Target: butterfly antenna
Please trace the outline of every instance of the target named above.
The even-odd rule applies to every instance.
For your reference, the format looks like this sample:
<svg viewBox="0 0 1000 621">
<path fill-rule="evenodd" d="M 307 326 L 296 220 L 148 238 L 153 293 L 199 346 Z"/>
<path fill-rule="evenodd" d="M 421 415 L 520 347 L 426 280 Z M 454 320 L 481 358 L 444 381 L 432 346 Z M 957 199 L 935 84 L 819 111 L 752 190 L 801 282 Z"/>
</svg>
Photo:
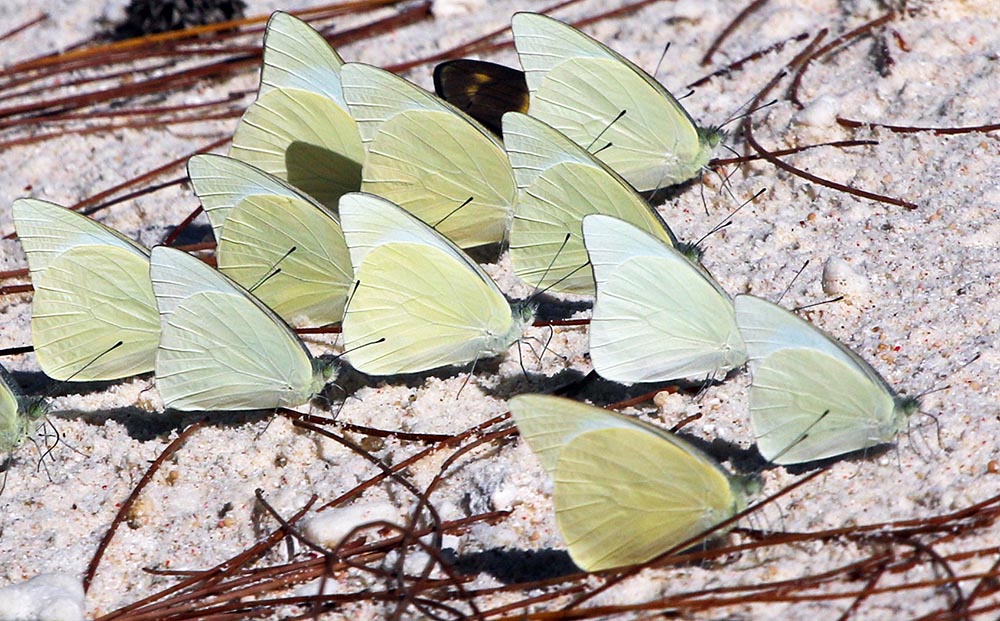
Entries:
<svg viewBox="0 0 1000 621">
<path fill-rule="evenodd" d="M 689 247 L 696 249 L 700 248 L 706 239 L 734 223 L 732 218 L 740 211 L 749 204 L 753 202 L 766 192 L 767 188 L 763 188 L 756 193 L 728 214 L 717 224 L 696 242 Z"/>
<path fill-rule="evenodd" d="M 963 370 L 981 358 L 981 352 L 977 352 L 973 357 L 947 373 L 947 376 L 951 376 Z M 919 401 L 927 395 L 950 389 L 951 385 L 950 384 L 945 386 L 935 387 L 920 393 L 911 399 Z"/>
<path fill-rule="evenodd" d="M 340 354 L 333 357 L 338 360 L 343 357 L 352 352 L 356 351 L 365 347 L 373 345 L 382 343 L 386 341 L 386 337 L 381 337 L 381 338 L 361 344 L 348 350 L 344 351 Z"/>
<path fill-rule="evenodd" d="M 51 397 L 59 387 L 71 381 L 77 376 L 99 360 L 101 358 L 124 344 L 124 342 L 120 340 L 102 352 L 98 354 L 65 379 L 58 382 L 49 389 L 46 396 Z M 36 405 L 43 402 L 44 397 L 39 396 L 33 400 L 32 405 Z"/>
<path fill-rule="evenodd" d="M 436 230 L 440 225 L 457 212 L 466 206 L 474 200 L 474 197 L 471 196 L 463 202 L 457 207 L 447 214 L 431 227 Z"/>
<path fill-rule="evenodd" d="M 297 250 L 297 246 L 292 246 L 289 250 L 280 257 L 271 267 L 267 273 L 252 286 L 248 288 L 248 291 L 252 292 L 261 286 L 270 279 L 278 275 L 282 270 L 278 265 Z"/>
<path fill-rule="evenodd" d="M 603 146 L 601 148 L 591 152 L 591 155 L 596 156 L 598 155 L 605 150 L 613 146 L 613 143 L 609 141 Z"/>
<path fill-rule="evenodd" d="M 532 301 L 539 295 L 546 290 L 541 287 L 542 282 L 544 282 L 548 274 L 552 269 L 559 256 L 566 246 L 571 236 L 567 231 L 558 249 L 548 264 L 534 287 L 535 293 L 531 295 L 527 301 L 528 304 Z M 556 282 L 562 282 L 568 275 L 563 277 Z M 554 282 L 549 288 L 555 284 Z"/>
<path fill-rule="evenodd" d="M 460 397 L 461 393 L 469 382 L 477 364 L 479 359 L 479 353 L 477 353 L 476 358 L 473 360 L 469 370 L 459 390 L 456 394 L 456 401 Z M 523 363 L 522 368 L 523 370 Z"/>
<path fill-rule="evenodd" d="M 818 306 L 826 304 L 838 302 L 844 299 L 843 295 L 834 297 L 804 305 L 793 308 L 792 310 L 797 313 Z"/>
<path fill-rule="evenodd" d="M 357 291 L 360 286 L 360 280 L 356 280 L 345 303 L 344 311 L 342 317 L 346 318 L 350 305 Z M 338 345 L 340 337 L 344 331 L 342 329 L 337 335 L 334 342 L 334 346 Z M 343 324 L 343 318 L 340 323 Z"/>
<path fill-rule="evenodd" d="M 807 259 L 802 265 L 795 273 L 785 288 L 775 301 L 774 304 L 780 304 L 781 301 L 790 290 L 792 286 L 804 270 L 808 265 L 810 261 Z"/>
<path fill-rule="evenodd" d="M 592 148 L 603 135 L 606 132 L 616 123 L 626 115 L 627 111 L 628 110 L 622 109 L 613 120 L 608 123 L 594 138 L 585 149 L 588 151 Z M 606 146 L 601 149 L 602 150 L 611 145 L 610 141 Z"/>
<path fill-rule="evenodd" d="M 541 283 L 545 280 L 548 274 L 552 269 L 559 256 L 566 246 L 571 236 L 571 233 L 566 233 L 561 243 L 559 248 L 543 272 L 534 288 L 534 292 L 522 303 L 525 305 L 531 305 L 538 297 L 572 276 L 581 269 L 585 268 L 589 262 L 575 268 L 555 281 L 545 288 L 541 288 Z"/>
<path fill-rule="evenodd" d="M 665 57 L 671 46 L 671 42 L 667 42 L 656 65 L 655 69 L 652 75 L 654 78 L 658 75 Z"/>
<path fill-rule="evenodd" d="M 831 413 L 831 410 L 827 409 L 814 421 L 811 423 L 787 446 L 770 460 L 773 462 L 781 457 L 794 447 L 809 437 L 809 434 L 812 429 Z"/>
<path fill-rule="evenodd" d="M 738 120 L 745 118 L 761 110 L 771 106 L 777 103 L 778 99 L 773 99 L 754 108 L 748 109 L 744 112 L 738 112 L 750 104 L 756 96 L 755 96 L 737 108 L 737 113 L 730 117 L 717 127 L 714 129 L 720 130 L 727 125 Z"/>
</svg>

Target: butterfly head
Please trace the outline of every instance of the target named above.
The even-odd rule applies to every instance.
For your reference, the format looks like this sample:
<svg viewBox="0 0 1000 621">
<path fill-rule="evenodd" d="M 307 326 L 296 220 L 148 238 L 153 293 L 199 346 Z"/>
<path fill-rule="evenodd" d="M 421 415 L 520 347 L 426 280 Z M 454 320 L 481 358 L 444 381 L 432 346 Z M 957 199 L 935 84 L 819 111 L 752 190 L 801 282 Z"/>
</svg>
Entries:
<svg viewBox="0 0 1000 621">
<path fill-rule="evenodd" d="M 709 126 L 705 127 L 698 127 L 697 131 L 700 143 L 706 147 L 709 152 L 725 141 L 728 135 L 726 131 L 717 126 Z"/>
<path fill-rule="evenodd" d="M 526 329 L 533 324 L 538 305 L 531 299 L 511 305 L 513 330 L 517 332 L 517 338 L 519 339 Z"/>
<path fill-rule="evenodd" d="M 910 417 L 920 411 L 921 402 L 919 396 L 912 396 L 906 397 L 894 395 L 894 412 L 893 423 L 894 431 L 898 432 L 906 428 Z"/>
<path fill-rule="evenodd" d="M 758 473 L 748 475 L 736 476 L 730 476 L 730 483 L 735 502 L 734 513 L 740 512 L 746 509 L 751 499 L 759 495 L 763 489 L 763 479 Z"/>
<path fill-rule="evenodd" d="M 48 402 L 42 397 L 27 398 L 24 404 L 24 411 L 26 419 L 32 422 L 42 419 L 49 413 L 50 409 Z"/>
<path fill-rule="evenodd" d="M 491 336 L 491 343 L 487 349 L 493 354 L 498 354 L 505 351 L 512 345 L 522 339 L 526 330 L 533 323 L 537 305 L 530 299 L 511 304 L 511 318 L 507 334 L 495 334 Z"/>
<path fill-rule="evenodd" d="M 319 394 L 328 383 L 335 381 L 339 374 L 340 366 L 338 359 L 334 356 L 330 355 L 324 355 L 317 358 L 313 359 L 313 381 L 311 389 L 313 395 Z"/>
<path fill-rule="evenodd" d="M 696 266 L 701 268 L 701 260 L 704 254 L 704 249 L 700 243 L 691 243 L 681 242 L 676 245 L 677 252 L 679 252 Z"/>
</svg>

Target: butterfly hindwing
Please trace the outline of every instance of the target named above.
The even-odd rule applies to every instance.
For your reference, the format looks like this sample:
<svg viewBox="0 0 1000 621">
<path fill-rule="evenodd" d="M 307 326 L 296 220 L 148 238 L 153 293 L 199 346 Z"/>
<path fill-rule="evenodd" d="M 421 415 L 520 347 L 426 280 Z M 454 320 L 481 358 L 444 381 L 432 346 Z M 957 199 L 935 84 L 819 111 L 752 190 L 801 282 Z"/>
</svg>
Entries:
<svg viewBox="0 0 1000 621">
<path fill-rule="evenodd" d="M 283 179 L 325 205 L 333 207 L 343 193 L 360 189 L 361 167 L 364 156 L 357 125 L 350 114 L 343 96 L 340 72 L 343 62 L 322 36 L 302 21 L 286 13 L 276 12 L 269 21 L 265 36 L 262 75 L 257 100 L 247 109 L 234 133 L 230 155 Z"/>
<path fill-rule="evenodd" d="M 516 190 L 506 153 L 488 131 L 461 111 L 401 78 L 381 69 L 357 63 L 349 63 L 343 68 L 344 91 L 352 113 L 357 120 L 367 153 L 364 166 L 362 189 L 386 198 L 406 209 L 462 247 L 499 243 L 505 238 L 516 199 Z"/>
<path fill-rule="evenodd" d="M 478 121 L 497 136 L 502 133 L 501 120 L 505 112 L 514 111 L 526 113 L 530 104 L 527 85 L 523 72 L 506 66 L 486 61 L 467 59 L 458 59 L 444 62 L 435 67 L 434 82 L 436 94 Z"/>
<path fill-rule="evenodd" d="M 27 255 L 35 290 L 32 305 L 32 338 L 37 359 L 43 371 L 54 380 L 97 381 L 123 378 L 153 370 L 159 327 L 149 274 L 149 253 L 145 248 L 89 218 L 55 204 L 33 199 L 20 199 L 14 202 L 13 213 L 19 237 Z"/>
<path fill-rule="evenodd" d="M 597 285 L 597 295 L 590 327 L 590 348 L 595 370 L 603 377 L 622 382 L 644 382 L 686 378 L 719 377 L 746 362 L 746 350 L 737 328 L 732 300 L 705 271 L 672 247 L 627 223 L 609 216 L 591 215 L 584 219 L 584 234 Z"/>
<path fill-rule="evenodd" d="M 575 29 L 553 18 L 533 13 L 517 13 L 512 20 L 512 31 L 531 95 L 530 114 L 544 121 L 584 148 L 598 141 L 599 157 L 639 191 L 648 191 L 680 183 L 695 176 L 708 161 L 712 149 L 722 139 L 718 130 L 699 128 L 671 94 L 654 79 L 625 58 Z"/>
<path fill-rule="evenodd" d="M 543 289 L 566 293 L 594 295 L 594 282 L 583 241 L 582 220 L 588 214 L 605 214 L 628 222 L 672 246 L 677 246 L 676 238 L 656 211 L 622 179 L 602 162 L 557 131 L 535 118 L 520 113 L 510 113 L 504 116 L 504 139 L 519 188 L 518 204 L 511 229 L 510 254 L 517 275 L 526 282 Z"/>
<path fill-rule="evenodd" d="M 539 395 L 519 395 L 508 402 L 520 432 L 554 480 L 553 491 L 557 522 L 574 562 L 588 572 L 645 562 L 684 542 L 696 540 L 697 536 L 745 507 L 749 486 L 725 472 L 714 460 L 673 434 L 636 420 L 595 407 L 555 397 Z"/>
<path fill-rule="evenodd" d="M 752 382 L 750 392 L 751 422 L 760 452 L 768 460 L 780 464 L 792 464 L 827 458 L 889 442 L 906 426 L 907 419 L 918 406 L 917 400 L 899 397 L 869 364 L 830 336 L 783 308 L 751 295 L 739 295 L 735 303 L 737 322 L 747 344 Z"/>
<path fill-rule="evenodd" d="M 514 316 L 510 304 L 487 274 L 453 243 L 401 208 L 382 198 L 360 193 L 347 195 L 341 200 L 341 218 L 355 268 L 356 287 L 349 302 L 344 322 L 345 345 L 351 365 L 365 373 L 384 375 L 415 372 L 443 366 L 466 364 L 502 353 L 520 336 L 523 319 Z"/>
<path fill-rule="evenodd" d="M 322 365 L 315 361 L 300 340 L 281 319 L 237 284 L 192 256 L 172 248 L 156 247 L 152 253 L 151 274 L 160 314 L 162 333 L 156 359 L 156 384 L 166 406 L 182 410 L 228 410 L 294 407 L 307 401 L 322 388 L 325 381 Z"/>
</svg>

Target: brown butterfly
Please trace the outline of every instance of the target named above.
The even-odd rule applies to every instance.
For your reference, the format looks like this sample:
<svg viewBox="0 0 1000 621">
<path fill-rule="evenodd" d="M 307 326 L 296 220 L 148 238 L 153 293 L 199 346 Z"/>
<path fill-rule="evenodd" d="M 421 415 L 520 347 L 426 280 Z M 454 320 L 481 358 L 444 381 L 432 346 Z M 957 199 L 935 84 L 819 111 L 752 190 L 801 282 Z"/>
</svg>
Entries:
<svg viewBox="0 0 1000 621">
<path fill-rule="evenodd" d="M 438 64 L 434 72 L 434 84 L 437 95 L 463 111 L 481 123 L 499 137 L 502 132 L 501 119 L 504 113 L 510 111 L 527 112 L 529 103 L 529 93 L 523 72 L 500 64 L 469 59 L 458 59 Z"/>
</svg>

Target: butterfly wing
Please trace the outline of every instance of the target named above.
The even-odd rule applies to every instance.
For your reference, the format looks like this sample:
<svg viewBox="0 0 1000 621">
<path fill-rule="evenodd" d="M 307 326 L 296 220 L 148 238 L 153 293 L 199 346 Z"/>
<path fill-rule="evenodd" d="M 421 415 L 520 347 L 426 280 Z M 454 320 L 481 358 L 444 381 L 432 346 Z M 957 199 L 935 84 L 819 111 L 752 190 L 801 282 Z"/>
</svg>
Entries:
<svg viewBox="0 0 1000 621">
<path fill-rule="evenodd" d="M 353 284 L 353 275 L 346 243 L 337 216 L 321 205 L 301 199 L 271 195 L 244 198 L 232 211 L 227 221 L 217 250 L 219 269 L 238 283 L 252 289 L 255 296 L 293 325 L 322 325 L 339 322 L 342 317 L 349 287 Z"/>
<path fill-rule="evenodd" d="M 59 255 L 36 280 L 31 324 L 33 344 L 39 365 L 48 376 L 58 380 L 97 381 L 127 377 L 153 370 L 156 349 L 159 338 L 159 323 L 149 275 L 149 259 L 143 256 L 115 246 L 84 245 L 75 247 Z"/>
<path fill-rule="evenodd" d="M 359 189 L 364 152 L 356 124 L 349 114 L 343 95 L 340 72 L 343 62 L 322 36 L 302 21 L 286 13 L 276 12 L 269 21 L 265 36 L 263 66 L 258 97 L 242 117 L 235 131 L 230 155 L 285 180 L 325 205 L 334 207 L 341 194 Z"/>
<path fill-rule="evenodd" d="M 166 406 L 181 410 L 231 410 L 294 407 L 303 404 L 321 389 L 324 381 L 308 350 L 281 319 L 237 284 L 192 256 L 172 248 L 156 247 L 151 256 L 151 276 L 159 310 L 162 332 L 156 359 L 156 384 Z"/>
<path fill-rule="evenodd" d="M 464 248 L 497 242 L 504 240 L 517 196 L 508 159 L 501 145 L 479 124 L 456 108 L 395 75 L 368 65 L 349 63 L 343 68 L 344 92 L 352 113 L 357 120 L 367 154 L 364 165 L 362 189 L 386 198 L 403 207 Z"/>
<path fill-rule="evenodd" d="M 885 380 L 866 362 L 831 336 L 784 308 L 752 295 L 739 295 L 735 302 L 737 323 L 747 345 L 752 382 L 750 396 L 751 420 L 761 455 L 775 463 L 788 464 L 821 459 L 891 441 L 904 426 L 912 405 L 906 400 L 899 398 Z"/>
<path fill-rule="evenodd" d="M 602 147 L 598 157 L 640 191 L 648 191 L 682 182 L 695 176 L 708 161 L 712 149 L 722 138 L 717 130 L 700 129 L 675 98 L 654 79 L 628 60 L 577 30 L 557 20 L 539 14 L 519 13 L 512 18 L 512 31 L 531 94 L 530 114 L 544 121 L 581 146 L 589 146 L 597 139 Z"/>
<path fill-rule="evenodd" d="M 673 248 L 628 224 L 609 216 L 594 215 L 584 218 L 584 236 L 597 283 L 597 295 L 590 327 L 590 349 L 595 370 L 605 378 L 623 382 L 641 382 L 710 376 L 717 377 L 743 364 L 746 359 L 746 350 L 736 325 L 734 309 L 730 298 L 705 272 Z"/>
<path fill-rule="evenodd" d="M 477 274 L 484 283 L 495 286 L 485 271 L 452 241 L 403 208 L 388 200 L 376 195 L 360 192 L 347 194 L 341 199 L 340 208 L 343 229 L 355 271 L 359 268 L 366 255 L 377 246 L 397 242 L 411 242 L 435 247 Z"/>
<path fill-rule="evenodd" d="M 149 267 L 148 251 L 140 245 L 96 221 L 53 203 L 31 199 L 18 199 L 13 206 L 15 225 L 28 259 L 35 291 L 32 302 L 32 341 L 39 365 L 47 375 L 57 380 L 96 381 L 122 378 L 152 371 L 159 334 L 159 324 L 148 271 Z"/>
<path fill-rule="evenodd" d="M 749 353 L 749 368 L 754 371 L 759 361 L 778 350 L 785 348 L 803 348 L 819 350 L 849 366 L 855 367 L 873 382 L 881 386 L 888 392 L 895 394 L 892 388 L 871 365 L 836 339 L 790 311 L 756 296 L 746 294 L 736 296 L 735 305 L 737 322 Z"/>
<path fill-rule="evenodd" d="M 660 429 L 602 409 L 549 396 L 523 395 L 510 399 L 510 407 L 520 432 L 555 480 L 553 491 L 557 522 L 574 562 L 587 572 L 644 562 L 696 536 L 745 507 L 745 490 L 712 459 L 679 438 Z"/>
<path fill-rule="evenodd" d="M 30 431 L 29 422 L 22 409 L 23 399 L 19 388 L 13 378 L 6 369 L 0 366 L 0 453 L 5 455 L 19 447 Z"/>
<path fill-rule="evenodd" d="M 510 111 L 527 113 L 529 105 L 528 87 L 523 72 L 506 66 L 490 62 L 470 59 L 456 59 L 436 65 L 434 73 L 434 87 L 437 95 L 475 119 L 497 136 L 501 133 L 501 120 L 504 113 Z"/>
<path fill-rule="evenodd" d="M 221 239 L 224 224 L 231 210 L 245 198 L 260 195 L 270 195 L 312 200 L 281 179 L 241 160 L 216 154 L 197 154 L 188 160 L 188 174 L 193 187 L 212 226 L 216 240 Z"/>
<path fill-rule="evenodd" d="M 524 281 L 543 289 L 566 293 L 594 295 L 594 282 L 583 240 L 582 223 L 584 216 L 598 213 L 613 216 L 630 223 L 672 246 L 677 246 L 676 238 L 656 211 L 620 177 L 599 160 L 557 131 L 535 118 L 520 113 L 511 113 L 504 116 L 504 139 L 519 191 L 518 203 L 510 235 L 510 254 L 517 275 Z"/>
<path fill-rule="evenodd" d="M 12 203 L 12 213 L 19 240 L 26 253 L 32 278 L 46 270 L 50 262 L 63 252 L 77 245 L 102 245 L 119 247 L 139 255 L 149 257 L 149 251 L 139 244 L 111 228 L 77 212 L 47 201 L 29 198 L 20 198 Z"/>
<path fill-rule="evenodd" d="M 509 304 L 492 282 L 486 282 L 451 254 L 433 246 L 409 242 L 396 242 L 377 246 L 368 252 L 356 273 L 358 284 L 350 300 L 343 324 L 343 331 L 348 358 L 353 367 L 365 373 L 376 375 L 390 375 L 415 372 L 446 366 L 464 364 L 503 353 L 520 335 L 521 326 L 515 322 Z"/>
<path fill-rule="evenodd" d="M 867 377 L 856 367 L 819 349 L 785 348 L 776 351 L 760 360 L 753 372 L 750 394 L 751 423 L 760 453 L 768 460 L 780 464 L 793 464 L 826 458 L 892 441 L 905 423 L 905 416 L 898 412 L 892 395 Z"/>
</svg>

